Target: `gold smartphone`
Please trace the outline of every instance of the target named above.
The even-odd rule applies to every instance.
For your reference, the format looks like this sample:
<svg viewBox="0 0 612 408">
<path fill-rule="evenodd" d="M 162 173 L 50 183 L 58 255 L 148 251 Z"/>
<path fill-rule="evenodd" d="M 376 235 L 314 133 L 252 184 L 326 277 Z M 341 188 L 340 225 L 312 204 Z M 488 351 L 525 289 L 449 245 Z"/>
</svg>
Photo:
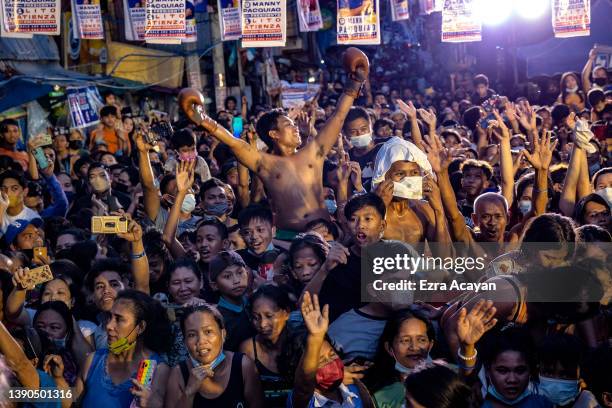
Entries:
<svg viewBox="0 0 612 408">
<path fill-rule="evenodd" d="M 93 216 L 91 223 L 91 229 L 92 233 L 97 234 L 109 234 L 128 233 L 128 222 L 127 218 L 120 216 Z"/>
</svg>

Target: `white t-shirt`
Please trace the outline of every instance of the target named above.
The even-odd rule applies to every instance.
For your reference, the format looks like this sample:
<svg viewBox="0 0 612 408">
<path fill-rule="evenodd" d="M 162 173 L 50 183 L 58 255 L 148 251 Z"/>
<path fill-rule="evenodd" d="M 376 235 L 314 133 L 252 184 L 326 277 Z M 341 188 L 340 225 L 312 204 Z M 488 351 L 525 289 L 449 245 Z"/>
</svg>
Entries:
<svg viewBox="0 0 612 408">
<path fill-rule="evenodd" d="M 35 218 L 40 218 L 40 215 L 36 212 L 25 206 L 24 206 L 23 210 L 18 214 L 14 216 L 10 216 L 6 211 L 2 218 L 1 229 L 2 234 L 5 234 L 7 229 L 8 229 L 9 225 L 18 220 L 31 220 Z"/>
</svg>

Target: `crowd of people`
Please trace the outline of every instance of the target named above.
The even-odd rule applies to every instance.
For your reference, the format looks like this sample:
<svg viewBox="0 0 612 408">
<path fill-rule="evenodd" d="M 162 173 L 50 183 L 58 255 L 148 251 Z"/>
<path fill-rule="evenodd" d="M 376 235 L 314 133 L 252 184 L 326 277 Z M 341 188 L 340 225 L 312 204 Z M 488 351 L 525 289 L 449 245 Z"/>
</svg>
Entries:
<svg viewBox="0 0 612 408">
<path fill-rule="evenodd" d="M 300 108 L 283 109 L 227 98 L 225 109 L 205 114 L 203 96 L 194 89 L 183 90 L 177 100 L 183 114 L 176 120 L 135 115 L 117 94 L 106 93 L 99 126 L 88 130 L 51 128 L 47 134 L 29 136 L 26 150 L 16 148 L 23 137 L 18 121 L 7 119 L 0 123 L 0 226 L 2 251 L 0 255 L 0 375 L 6 407 L 13 404 L 5 389 L 16 387 L 70 390 L 73 398 L 27 402 L 23 406 L 144 407 L 424 407 L 428 408 L 515 407 L 612 407 L 612 272 L 609 261 L 612 226 L 612 88 L 605 68 L 593 65 L 596 56 L 592 52 L 582 74 L 563 74 L 558 97 L 548 105 L 523 97 L 498 96 L 485 75 L 451 75 L 446 90 L 423 84 L 413 86 L 384 76 L 363 52 L 351 47 L 344 52 L 344 81 L 324 82 L 320 94 Z M 496 283 L 497 293 L 460 292 L 441 300 L 387 301 L 367 301 L 362 295 L 362 254 L 373 244 L 382 245 L 391 253 L 424 253 L 448 257 L 467 255 L 487 259 L 485 269 L 460 276 L 464 281 Z M 571 281 L 571 293 L 557 302 L 542 302 L 533 294 L 542 282 Z M 109 231 L 93 231 L 92 218 L 115 216 Z M 155 368 L 150 383 L 136 380 L 143 360 Z M 48 265 L 53 277 L 33 285 L 32 272 Z M 437 275 L 440 282 L 459 278 L 453 269 Z"/>
</svg>

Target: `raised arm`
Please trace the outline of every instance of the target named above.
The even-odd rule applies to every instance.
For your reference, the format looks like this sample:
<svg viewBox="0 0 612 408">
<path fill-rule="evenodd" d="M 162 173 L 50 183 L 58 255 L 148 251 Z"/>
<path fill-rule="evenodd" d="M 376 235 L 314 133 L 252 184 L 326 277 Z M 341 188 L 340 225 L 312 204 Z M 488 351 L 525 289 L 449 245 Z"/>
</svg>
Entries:
<svg viewBox="0 0 612 408">
<path fill-rule="evenodd" d="M 336 143 L 344 122 L 349 110 L 353 104 L 354 100 L 358 98 L 361 87 L 368 77 L 369 71 L 369 61 L 366 55 L 357 48 L 351 47 L 346 50 L 343 57 L 343 62 L 345 69 L 348 73 L 348 79 L 343 94 L 338 101 L 335 110 L 315 139 L 317 155 L 318 158 L 324 159 L 332 148 Z"/>
<path fill-rule="evenodd" d="M 154 148 L 145 142 L 143 135 L 141 131 L 137 131 L 134 136 L 137 149 L 141 183 L 143 188 L 145 212 L 151 221 L 155 221 L 158 215 L 160 207 L 160 199 L 159 190 L 155 184 L 155 180 L 148 152 Z"/>
<path fill-rule="evenodd" d="M 301 310 L 305 325 L 308 330 L 308 334 L 304 353 L 296 370 L 294 386 L 292 396 L 292 406 L 295 408 L 306 408 L 310 406 L 310 401 L 314 395 L 316 384 L 316 375 L 318 367 L 320 353 L 327 331 L 329 323 L 329 309 L 327 304 L 320 309 L 318 298 L 316 294 L 311 297 L 310 293 L 306 292 L 301 303 Z"/>
<path fill-rule="evenodd" d="M 590 90 L 592 85 L 590 79 L 591 71 L 592 71 L 596 55 L 595 49 L 594 48 L 590 50 L 588 59 L 582 71 L 582 83 L 585 94 Z"/>
<path fill-rule="evenodd" d="M 215 138 L 229 147 L 239 162 L 246 166 L 250 170 L 259 174 L 265 169 L 265 158 L 266 154 L 260 152 L 242 139 L 236 138 L 228 131 L 204 113 L 204 100 L 202 94 L 198 91 L 192 88 L 184 88 L 179 95 L 179 104 L 190 120 L 198 125 L 203 127 Z"/>
<path fill-rule="evenodd" d="M 118 234 L 118 237 L 126 240 L 130 242 L 131 252 L 130 256 L 131 260 L 131 267 L 134 280 L 135 289 L 140 291 L 146 294 L 150 294 L 149 279 L 149 265 L 142 238 L 143 234 L 142 227 L 127 214 L 123 215 L 129 219 L 128 232 L 124 234 Z"/>
<path fill-rule="evenodd" d="M 532 214 L 537 216 L 546 212 L 546 207 L 548 200 L 548 172 L 552 158 L 552 154 L 557 145 L 558 141 L 556 139 L 551 145 L 551 135 L 549 131 L 544 131 L 546 134 L 541 137 L 534 140 L 534 152 L 530 153 L 525 150 L 524 155 L 534 168 L 535 172 L 535 185 L 533 190 L 532 201 L 534 210 Z"/>
<path fill-rule="evenodd" d="M 411 124 L 411 132 L 412 142 L 419 148 L 424 151 L 423 139 L 418 125 L 417 114 L 417 110 L 411 101 L 409 101 L 406 103 L 398 99 L 396 102 L 400 110 L 406 114 Z"/>
<path fill-rule="evenodd" d="M 434 137 L 426 136 L 425 145 L 428 158 L 433 170 L 436 174 L 441 197 L 446 215 L 450 222 L 453 236 L 456 241 L 471 242 L 471 235 L 466 224 L 463 216 L 459 210 L 456 199 L 450 180 L 448 172 L 448 166 L 450 165 L 451 159 L 446 148 L 444 148 L 438 136 L 434 134 Z"/>
<path fill-rule="evenodd" d="M 0 322 L 0 352 L 5 358 L 8 364 L 15 373 L 22 387 L 30 389 L 38 389 L 40 384 L 39 376 L 35 368 L 28 359 L 19 343 L 12 337 L 2 322 Z"/>
<path fill-rule="evenodd" d="M 29 272 L 29 268 L 18 268 L 15 273 L 12 279 L 14 287 L 13 289 L 7 298 L 4 310 L 5 320 L 11 322 L 27 326 L 31 325 L 30 318 L 24 307 L 27 290 L 33 289 L 33 287 L 27 287 L 22 284 L 22 282 L 26 282 L 26 279 Z"/>
<path fill-rule="evenodd" d="M 175 257 L 185 256 L 186 253 L 182 245 L 176 236 L 177 229 L 182 205 L 186 195 L 194 182 L 194 168 L 195 162 L 187 162 L 183 161 L 178 164 L 176 168 L 176 174 L 177 194 L 173 205 L 170 211 L 163 233 L 163 239 Z"/>
<path fill-rule="evenodd" d="M 510 143 L 510 132 L 496 109 L 493 113 L 497 119 L 494 123 L 490 123 L 489 126 L 493 126 L 493 133 L 500 143 L 500 164 L 502 187 L 502 194 L 506 199 L 508 203 L 512 203 L 513 199 L 514 185 L 514 174 Z"/>
</svg>

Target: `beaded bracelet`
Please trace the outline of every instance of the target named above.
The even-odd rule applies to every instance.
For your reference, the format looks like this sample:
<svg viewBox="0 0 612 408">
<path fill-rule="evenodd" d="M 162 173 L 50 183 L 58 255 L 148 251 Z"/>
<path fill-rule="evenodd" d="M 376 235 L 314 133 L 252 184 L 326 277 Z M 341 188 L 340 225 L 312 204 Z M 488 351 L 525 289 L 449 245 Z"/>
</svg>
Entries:
<svg viewBox="0 0 612 408">
<path fill-rule="evenodd" d="M 140 252 L 142 253 L 135 254 L 131 254 L 130 257 L 133 260 L 137 260 L 142 258 L 146 256 L 146 252 L 144 251 Z"/>
</svg>

